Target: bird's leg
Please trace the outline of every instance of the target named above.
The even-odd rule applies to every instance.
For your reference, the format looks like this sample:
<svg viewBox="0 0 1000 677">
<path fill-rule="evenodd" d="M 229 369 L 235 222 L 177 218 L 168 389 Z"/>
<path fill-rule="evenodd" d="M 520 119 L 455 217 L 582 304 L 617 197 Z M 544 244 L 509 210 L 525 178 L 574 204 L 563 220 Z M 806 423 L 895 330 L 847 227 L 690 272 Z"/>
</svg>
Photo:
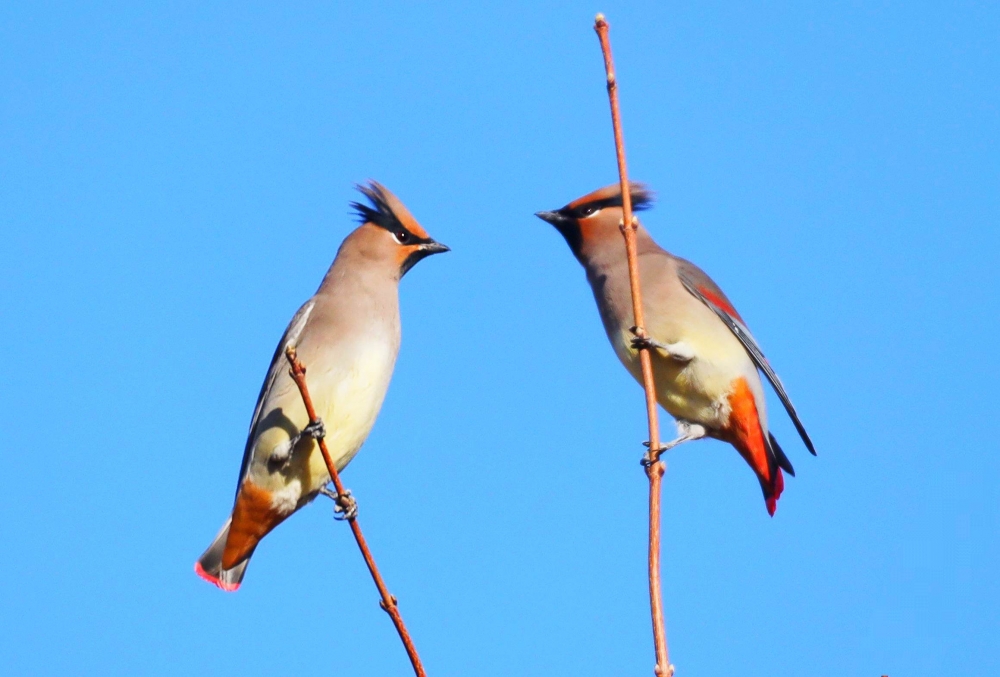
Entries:
<svg viewBox="0 0 1000 677">
<path fill-rule="evenodd" d="M 632 349 L 639 350 L 646 349 L 651 350 L 655 350 L 664 356 L 675 361 L 685 363 L 690 362 L 694 357 L 694 353 L 690 346 L 683 342 L 669 343 L 662 343 L 648 336 L 639 334 L 638 327 L 633 326 L 629 330 L 635 335 L 631 340 Z"/>
<path fill-rule="evenodd" d="M 707 431 L 705 427 L 699 424 L 677 419 L 676 424 L 678 433 L 678 437 L 671 441 L 661 445 L 658 449 L 649 451 L 640 462 L 643 466 L 647 466 L 658 461 L 661 455 L 665 452 L 685 442 L 696 440 L 707 436 Z M 644 445 L 648 447 L 650 443 L 644 441 Z"/>
<path fill-rule="evenodd" d="M 318 492 L 332 499 L 334 502 L 335 519 L 351 521 L 355 519 L 358 513 L 358 505 L 350 490 L 346 489 L 340 494 L 326 486 L 322 486 Z"/>
<path fill-rule="evenodd" d="M 324 484 L 318 492 L 334 500 L 335 519 L 352 521 L 356 518 L 358 511 L 358 506 L 350 491 L 346 489 L 341 493 L 332 490 Z M 321 418 L 309 423 L 296 437 L 300 438 L 309 435 L 318 441 L 325 437 L 325 428 Z"/>
</svg>

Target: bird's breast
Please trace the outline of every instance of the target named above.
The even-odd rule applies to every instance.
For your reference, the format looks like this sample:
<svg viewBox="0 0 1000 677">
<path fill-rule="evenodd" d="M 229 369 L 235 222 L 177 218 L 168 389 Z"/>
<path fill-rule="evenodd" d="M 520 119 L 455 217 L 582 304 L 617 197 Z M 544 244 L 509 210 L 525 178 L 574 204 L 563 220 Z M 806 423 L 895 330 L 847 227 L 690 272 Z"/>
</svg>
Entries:
<svg viewBox="0 0 1000 677">
<path fill-rule="evenodd" d="M 396 352 L 392 346 L 384 343 L 372 342 L 358 347 L 350 360 L 340 360 L 325 371 L 316 375 L 313 396 L 317 412 L 324 420 L 327 446 L 338 470 L 346 466 L 358 451 L 372 429 L 386 394 L 395 362 Z M 326 476 L 325 464 L 319 453 L 313 453 L 309 459 L 316 475 Z"/>
</svg>

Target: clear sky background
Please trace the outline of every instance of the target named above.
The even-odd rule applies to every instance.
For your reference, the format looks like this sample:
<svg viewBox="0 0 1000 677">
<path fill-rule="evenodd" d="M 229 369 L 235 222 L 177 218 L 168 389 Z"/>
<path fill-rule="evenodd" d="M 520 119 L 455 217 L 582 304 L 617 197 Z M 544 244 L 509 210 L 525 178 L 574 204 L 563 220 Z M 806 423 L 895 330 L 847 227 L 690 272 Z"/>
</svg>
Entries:
<svg viewBox="0 0 1000 677">
<path fill-rule="evenodd" d="M 0 496 L 0 672 L 11 675 L 408 675 L 409 666 L 346 526 L 332 521 L 329 501 L 316 502 L 277 529 L 258 549 L 241 591 L 229 596 L 196 578 L 191 567 L 229 512 L 247 426 L 272 350 L 294 310 L 313 292 L 352 224 L 353 183 L 376 177 L 399 195 L 428 230 L 454 252 L 419 264 L 402 283 L 403 344 L 386 403 L 369 441 L 343 477 L 360 501 L 360 520 L 432 675 L 649 675 L 653 665 L 645 571 L 646 481 L 638 462 L 646 435 L 641 390 L 620 367 L 607 343 L 581 270 L 554 229 L 533 216 L 617 179 L 594 13 L 603 10 L 611 21 L 632 175 L 655 188 L 660 201 L 643 219 L 661 245 L 702 265 L 735 301 L 787 386 L 820 452 L 810 458 L 772 397 L 772 427 L 796 466 L 773 520 L 767 516 L 756 479 L 731 447 L 709 440 L 671 451 L 664 489 L 664 593 L 671 653 L 681 675 L 985 675 L 1000 672 L 1000 460 L 996 435 L 1000 164 L 1000 10 L 989 2 L 601 3 L 354 4 L 6 3 L 0 10 L 0 416 L 4 436 Z"/>
</svg>

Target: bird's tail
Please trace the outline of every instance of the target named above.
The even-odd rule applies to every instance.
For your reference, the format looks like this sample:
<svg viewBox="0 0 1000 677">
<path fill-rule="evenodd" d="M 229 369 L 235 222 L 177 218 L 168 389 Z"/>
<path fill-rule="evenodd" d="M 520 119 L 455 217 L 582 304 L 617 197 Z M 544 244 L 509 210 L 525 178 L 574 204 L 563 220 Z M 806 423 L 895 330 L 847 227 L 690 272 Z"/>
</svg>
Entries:
<svg viewBox="0 0 1000 677">
<path fill-rule="evenodd" d="M 776 510 L 778 500 L 784 488 L 784 482 L 782 468 L 766 443 L 762 434 L 739 438 L 729 438 L 729 440 L 756 474 L 762 490 L 769 515 L 773 516 Z"/>
<path fill-rule="evenodd" d="M 230 516 L 209 547 L 201 556 L 195 564 L 194 569 L 196 574 L 205 580 L 228 592 L 234 592 L 239 588 L 250 559 L 249 555 L 234 567 L 230 569 L 222 569 L 222 559 L 228 537 L 232 520 Z"/>
<path fill-rule="evenodd" d="M 768 451 L 768 459 L 771 472 L 771 483 L 765 483 L 764 477 L 759 477 L 764 495 L 768 512 L 773 517 L 778 499 L 784 488 L 783 470 L 794 477 L 795 473 L 790 461 L 785 454 L 772 434 L 768 433 L 765 440 Z"/>
<path fill-rule="evenodd" d="M 777 502 L 784 488 L 784 484 L 783 475 L 781 469 L 776 467 L 773 472 L 771 482 L 767 483 L 764 478 L 759 477 L 759 479 L 764 496 L 767 510 L 770 516 L 773 516 L 776 510 Z"/>
<path fill-rule="evenodd" d="M 794 477 L 794 471 L 790 462 L 772 435 L 764 432 L 752 393 L 745 379 L 740 378 L 734 385 L 734 389 L 729 398 L 731 409 L 729 428 L 725 432 L 724 439 L 731 442 L 755 472 L 760 483 L 769 515 L 773 516 L 776 510 L 778 500 L 784 488 L 783 468 Z"/>
</svg>

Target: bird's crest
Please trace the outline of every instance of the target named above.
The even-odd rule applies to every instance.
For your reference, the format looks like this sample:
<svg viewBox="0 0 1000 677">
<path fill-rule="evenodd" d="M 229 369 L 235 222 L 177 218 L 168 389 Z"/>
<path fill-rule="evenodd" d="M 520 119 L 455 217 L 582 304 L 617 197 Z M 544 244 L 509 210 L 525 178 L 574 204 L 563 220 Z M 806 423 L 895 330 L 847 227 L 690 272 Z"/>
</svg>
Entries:
<svg viewBox="0 0 1000 677">
<path fill-rule="evenodd" d="M 379 183 L 370 179 L 367 185 L 356 185 L 357 189 L 371 202 L 371 206 L 366 205 L 359 202 L 352 202 L 350 206 L 354 209 L 360 223 L 371 223 L 394 233 L 403 230 L 407 231 L 417 239 L 426 240 L 429 236 L 398 198 Z"/>
<path fill-rule="evenodd" d="M 601 188 L 570 203 L 560 211 L 568 212 L 567 216 L 588 207 L 599 209 L 610 207 L 621 207 L 623 203 L 620 183 L 615 183 Z M 655 195 L 646 185 L 638 182 L 630 182 L 630 192 L 633 211 L 641 211 L 652 207 L 655 200 Z"/>
</svg>

